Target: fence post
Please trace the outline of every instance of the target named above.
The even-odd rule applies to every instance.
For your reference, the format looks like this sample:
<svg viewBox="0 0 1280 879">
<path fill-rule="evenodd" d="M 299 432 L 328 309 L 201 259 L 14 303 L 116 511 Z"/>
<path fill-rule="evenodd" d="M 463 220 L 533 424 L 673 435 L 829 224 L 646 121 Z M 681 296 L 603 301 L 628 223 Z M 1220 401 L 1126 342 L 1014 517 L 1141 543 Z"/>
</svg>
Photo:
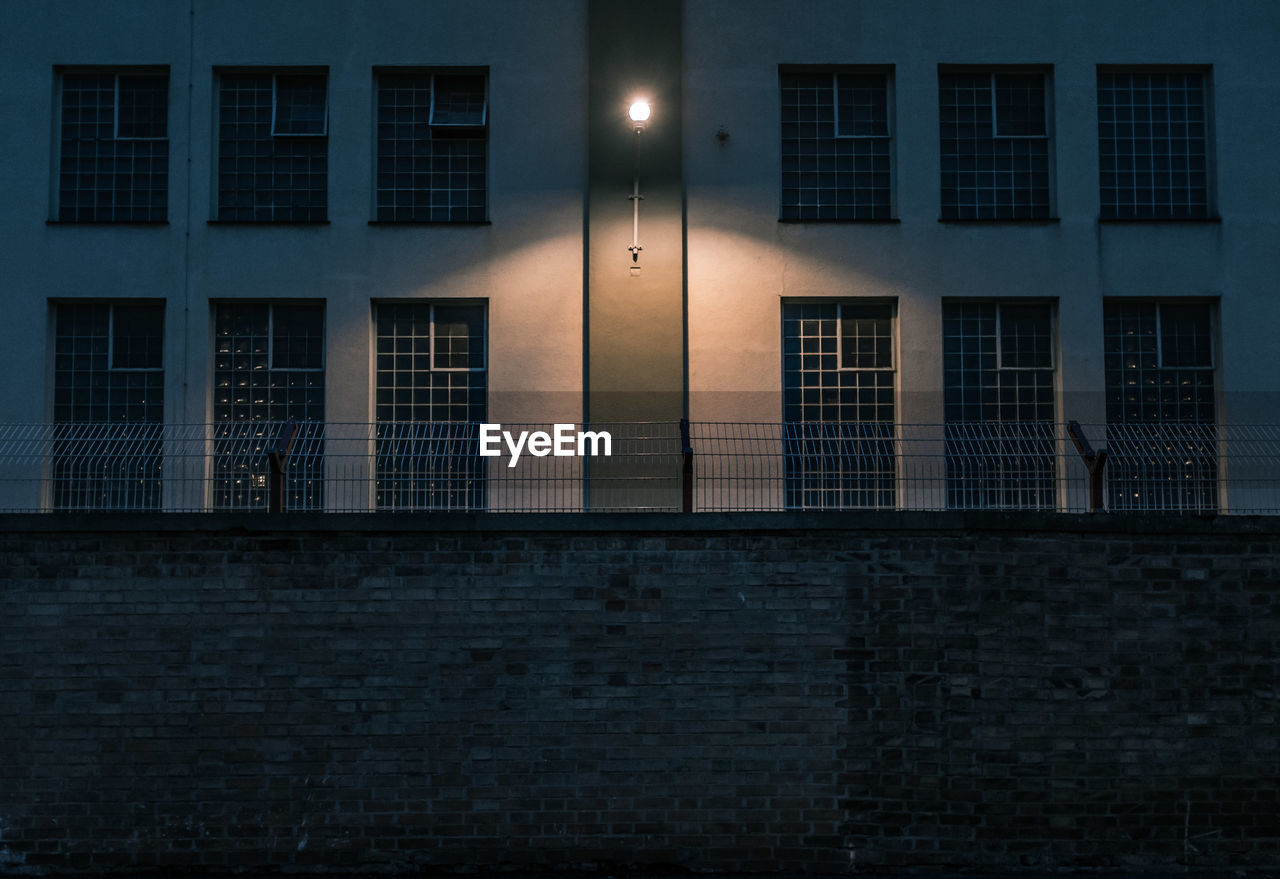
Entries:
<svg viewBox="0 0 1280 879">
<path fill-rule="evenodd" d="M 269 513 L 282 513 L 284 506 L 284 476 L 292 446 L 297 433 L 298 426 L 295 420 L 291 420 L 283 426 L 274 446 L 268 453 L 269 473 Z"/>
<path fill-rule="evenodd" d="M 682 476 L 682 512 L 689 513 L 693 511 L 693 483 L 694 479 L 693 458 L 693 451 L 691 443 L 689 420 L 683 417 L 680 421 L 681 442 L 683 459 Z"/>
<path fill-rule="evenodd" d="M 1102 449 L 1095 452 L 1090 445 L 1079 424 L 1075 420 L 1067 422 L 1068 433 L 1085 465 L 1089 476 L 1089 513 L 1098 512 L 1103 506 L 1103 478 L 1105 465 L 1107 458 L 1107 449 Z"/>
</svg>

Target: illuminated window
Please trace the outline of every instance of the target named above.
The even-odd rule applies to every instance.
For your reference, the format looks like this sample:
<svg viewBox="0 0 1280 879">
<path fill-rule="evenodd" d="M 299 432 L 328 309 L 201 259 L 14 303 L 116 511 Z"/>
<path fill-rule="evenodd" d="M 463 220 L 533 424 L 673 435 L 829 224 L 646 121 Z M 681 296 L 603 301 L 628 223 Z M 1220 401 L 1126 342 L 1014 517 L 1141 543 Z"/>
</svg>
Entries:
<svg viewBox="0 0 1280 879">
<path fill-rule="evenodd" d="M 487 417 L 486 310 L 482 304 L 399 302 L 376 305 L 376 369 L 377 469 L 376 502 L 379 509 L 483 509 L 486 501 L 485 460 L 478 453 L 478 427 Z"/>
<path fill-rule="evenodd" d="M 781 220 L 883 220 L 891 217 L 891 138 L 889 74 L 883 71 L 843 72 L 785 72 L 781 74 L 782 141 Z"/>
<path fill-rule="evenodd" d="M 1215 383 L 1210 304 L 1200 303 L 1110 301 L 1104 307 L 1104 342 L 1107 398 L 1108 502 L 1111 509 L 1180 510 L 1216 510 L 1216 440 Z"/>
<path fill-rule="evenodd" d="M 267 454 L 288 421 L 298 422 L 299 428 L 291 454 L 285 482 L 286 510 L 314 510 L 323 508 L 323 444 L 325 411 L 324 306 L 310 303 L 223 303 L 215 306 L 214 401 L 214 507 L 218 509 L 265 509 L 268 501 Z"/>
<path fill-rule="evenodd" d="M 1098 102 L 1100 194 L 1101 216 L 1105 219 L 1189 219 L 1209 216 L 1208 152 L 1206 74 L 1192 71 L 1097 71 Z"/>
<path fill-rule="evenodd" d="M 488 129 L 486 76 L 478 73 L 442 73 L 388 70 L 377 73 L 377 109 L 376 220 L 386 222 L 478 222 L 486 219 Z"/>
<path fill-rule="evenodd" d="M 889 303 L 848 300 L 841 302 L 809 303 L 783 303 L 783 390 L 786 507 L 793 508 L 828 509 L 858 507 L 892 507 L 895 502 L 895 397 L 894 306 Z"/>
<path fill-rule="evenodd" d="M 1054 508 L 1054 479 L 1055 362 L 1051 308 L 1048 304 L 964 302 L 943 304 L 944 410 L 948 507 L 957 508 Z"/>
<path fill-rule="evenodd" d="M 1050 149 L 1045 72 L 975 72 L 939 71 L 939 102 L 941 145 L 941 215 L 943 219 L 1007 220 L 1048 218 L 1050 214 Z"/>
<path fill-rule="evenodd" d="M 60 128 L 57 219 L 61 222 L 164 222 L 167 218 L 169 147 L 167 128 L 169 76 L 164 69 L 105 72 L 85 72 L 70 70 L 61 72 Z"/>
<path fill-rule="evenodd" d="M 54 369 L 54 419 L 57 424 L 54 444 L 51 503 L 55 509 L 116 510 L 159 509 L 161 486 L 161 425 L 163 417 L 164 378 L 162 353 L 164 310 L 162 305 L 129 303 L 107 304 L 64 304 L 56 305 Z"/>
<path fill-rule="evenodd" d="M 320 222 L 327 218 L 327 76 L 321 73 L 279 73 L 220 71 L 218 81 L 217 219 L 224 221 L 261 222 Z"/>
</svg>

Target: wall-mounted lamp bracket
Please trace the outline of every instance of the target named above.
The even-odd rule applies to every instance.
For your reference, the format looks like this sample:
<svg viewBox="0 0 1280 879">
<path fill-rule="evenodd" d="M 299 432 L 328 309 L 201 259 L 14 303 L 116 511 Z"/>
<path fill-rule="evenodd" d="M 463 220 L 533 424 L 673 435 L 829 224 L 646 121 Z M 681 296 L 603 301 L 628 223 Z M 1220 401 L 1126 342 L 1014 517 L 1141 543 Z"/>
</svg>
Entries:
<svg viewBox="0 0 1280 879">
<path fill-rule="evenodd" d="M 638 262 L 639 252 L 643 249 L 638 240 L 639 214 L 639 201 L 643 198 L 639 191 L 639 151 L 640 137 L 650 117 L 651 108 L 647 100 L 641 98 L 634 101 L 629 107 L 628 116 L 633 126 L 636 137 L 636 165 L 637 169 L 633 184 L 633 192 L 629 197 L 633 203 L 633 240 L 628 249 L 632 256 L 633 264 Z M 633 274 L 639 270 L 632 268 Z"/>
<path fill-rule="evenodd" d="M 639 185 L 638 176 L 634 177 L 633 192 L 628 198 L 633 201 L 633 240 L 628 249 L 632 253 L 633 263 L 638 261 L 638 254 L 643 249 L 638 240 L 639 205 L 639 201 L 644 198 L 639 192 Z"/>
</svg>

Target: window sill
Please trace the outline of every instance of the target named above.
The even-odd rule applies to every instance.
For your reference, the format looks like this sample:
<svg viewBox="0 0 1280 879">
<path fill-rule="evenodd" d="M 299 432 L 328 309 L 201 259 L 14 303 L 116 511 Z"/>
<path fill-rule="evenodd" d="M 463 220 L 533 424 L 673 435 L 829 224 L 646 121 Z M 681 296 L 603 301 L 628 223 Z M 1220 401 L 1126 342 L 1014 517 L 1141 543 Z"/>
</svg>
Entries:
<svg viewBox="0 0 1280 879">
<path fill-rule="evenodd" d="M 319 226 L 330 225 L 330 220 L 231 220 L 211 219 L 206 222 L 210 225 L 235 226 Z"/>
<path fill-rule="evenodd" d="M 1060 223 L 1060 217 L 1044 217 L 1040 218 L 993 218 L 989 219 L 967 218 L 939 218 L 938 222 L 942 224 L 955 225 L 1020 225 L 1024 226 L 1045 225 L 1052 225 Z"/>
<path fill-rule="evenodd" d="M 826 219 L 804 218 L 779 218 L 778 222 L 782 224 L 801 225 L 805 224 L 834 225 L 848 224 L 863 225 L 897 224 L 901 222 L 899 218 L 893 217 L 891 218 L 869 219 Z"/>
<path fill-rule="evenodd" d="M 1171 225 L 1208 225 L 1219 224 L 1223 221 L 1220 215 L 1186 218 L 1108 218 L 1098 217 L 1097 222 L 1102 225 L 1139 225 L 1144 224 Z"/>
<path fill-rule="evenodd" d="M 46 225 L 51 226 L 169 226 L 169 220 L 132 221 L 112 220 L 46 220 Z"/>
<path fill-rule="evenodd" d="M 462 221 L 429 221 L 407 220 L 370 220 L 367 225 L 374 226 L 488 226 L 493 224 L 490 220 Z"/>
</svg>

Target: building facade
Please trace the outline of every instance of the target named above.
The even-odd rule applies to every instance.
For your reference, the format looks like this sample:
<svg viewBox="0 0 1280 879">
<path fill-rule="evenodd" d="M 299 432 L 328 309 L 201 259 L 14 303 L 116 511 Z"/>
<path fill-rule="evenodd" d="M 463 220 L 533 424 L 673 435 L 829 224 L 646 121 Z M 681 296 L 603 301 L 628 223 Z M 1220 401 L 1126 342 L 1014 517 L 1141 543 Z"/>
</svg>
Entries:
<svg viewBox="0 0 1280 879">
<path fill-rule="evenodd" d="M 265 505 L 265 426 L 298 421 L 288 499 L 293 508 L 332 509 L 342 483 L 342 509 L 520 507 L 474 450 L 480 423 L 773 425 L 778 486 L 738 500 L 747 507 L 1064 507 L 1060 424 L 1078 420 L 1112 450 L 1111 508 L 1229 508 L 1218 447 L 1223 426 L 1272 423 L 1280 395 L 1274 328 L 1280 325 L 1280 165 L 1270 147 L 1280 133 L 1280 14 L 1271 3 L 893 3 L 662 0 L 635 8 L 609 2 L 514 2 L 272 3 L 139 0 L 122 5 L 9 3 L 0 14 L 15 43 L 3 56 L 4 156 L 0 233 L 7 268 L 0 342 L 0 421 L 47 425 L 39 464 L 7 462 L 6 509 L 236 509 Z M 904 480 L 903 441 L 934 449 L 937 478 Z M 1196 462 L 1192 488 L 1167 473 L 1173 459 Z M 627 117 L 638 97 L 653 107 L 641 131 Z M 599 462 L 597 478 L 649 465 Z M 187 467 L 198 496 L 174 485 Z"/>
</svg>

